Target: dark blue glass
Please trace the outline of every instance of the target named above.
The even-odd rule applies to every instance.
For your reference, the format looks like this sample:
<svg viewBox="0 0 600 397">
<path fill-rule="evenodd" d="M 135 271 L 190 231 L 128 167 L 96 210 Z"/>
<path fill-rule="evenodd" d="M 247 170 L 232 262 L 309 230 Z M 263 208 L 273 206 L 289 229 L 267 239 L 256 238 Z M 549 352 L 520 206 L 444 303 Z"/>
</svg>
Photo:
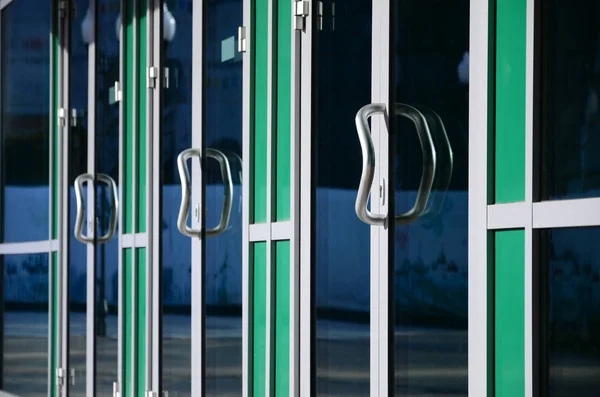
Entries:
<svg viewBox="0 0 600 397">
<path fill-rule="evenodd" d="M 199 71 L 192 76 L 192 52 L 193 12 L 201 12 L 201 8 L 194 8 L 191 1 L 178 2 L 166 1 L 164 8 L 165 34 L 162 41 L 164 52 L 164 62 L 169 74 L 169 86 L 163 89 L 164 95 L 162 114 L 162 208 L 163 212 L 162 245 L 162 388 L 172 396 L 184 397 L 191 396 L 191 267 L 191 239 L 181 234 L 177 227 L 177 219 L 181 198 L 181 187 L 177 166 L 177 156 L 184 150 L 192 147 L 192 78 L 202 78 Z M 176 27 L 172 36 L 167 22 L 174 21 Z M 193 264 L 200 269 L 201 263 Z"/>
<path fill-rule="evenodd" d="M 550 397 L 596 397 L 600 388 L 600 320 L 600 249 L 598 245 L 600 238 L 600 227 L 592 228 L 572 228 L 545 230 L 541 233 L 540 256 L 540 323 L 541 365 L 540 369 L 541 381 L 541 394 Z"/>
<path fill-rule="evenodd" d="M 3 308 L 1 316 L 3 326 L 2 331 L 2 391 L 14 395 L 26 397 L 39 397 L 46 396 L 48 391 L 48 385 L 49 309 L 48 301 L 49 295 L 49 267 L 48 254 L 25 254 L 0 257 L 0 263 L 2 270 L 2 297 Z"/>
<path fill-rule="evenodd" d="M 436 151 L 436 165 L 432 190 L 424 212 L 415 222 L 389 229 L 393 270 L 392 274 L 394 326 L 394 396 L 468 396 L 468 179 L 469 33 L 469 0 L 451 2 L 402 0 L 391 2 L 390 73 L 390 108 L 395 109 L 397 104 L 409 105 L 417 109 L 427 121 Z M 395 111 L 389 117 L 390 139 L 390 171 L 394 186 L 390 204 L 394 214 L 406 213 L 415 202 L 423 171 L 423 156 L 415 125 L 405 117 Z"/>
<path fill-rule="evenodd" d="M 50 15 L 50 3 L 33 0 L 19 0 L 11 3 L 1 10 L 1 40 L 0 47 L 2 64 L 0 85 L 1 89 L 0 108 L 0 242 L 38 241 L 48 239 L 49 229 L 49 153 L 50 49 L 49 37 L 51 20 Z"/>
<path fill-rule="evenodd" d="M 316 213 L 313 226 L 315 327 L 314 341 L 315 357 L 315 392 L 317 396 L 369 395 L 370 380 L 370 227 L 357 218 L 354 207 L 361 174 L 362 156 L 354 120 L 358 110 L 371 102 L 371 81 L 372 2 L 356 0 L 343 3 L 327 0 L 323 2 L 322 29 L 314 29 L 313 70 L 314 77 L 313 94 L 313 173 L 315 180 L 313 200 Z"/>
<path fill-rule="evenodd" d="M 540 183 L 542 199 L 556 199 L 594 197 L 600 196 L 600 102 L 600 27 L 596 17 L 600 11 L 600 3 L 594 0 L 579 0 L 574 2 L 565 0 L 543 0 L 539 6 L 542 10 L 539 23 L 541 31 L 536 47 L 540 49 L 538 62 L 539 92 L 540 125 L 539 142 L 541 156 Z"/>
</svg>

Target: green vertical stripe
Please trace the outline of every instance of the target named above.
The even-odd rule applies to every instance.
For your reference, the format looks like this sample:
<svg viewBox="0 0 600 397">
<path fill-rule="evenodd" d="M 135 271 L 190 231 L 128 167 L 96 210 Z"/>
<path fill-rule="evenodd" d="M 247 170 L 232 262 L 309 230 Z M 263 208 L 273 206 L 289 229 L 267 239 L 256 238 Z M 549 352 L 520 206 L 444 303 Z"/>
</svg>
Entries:
<svg viewBox="0 0 600 397">
<path fill-rule="evenodd" d="M 137 311 L 136 315 L 137 319 L 137 336 L 136 340 L 137 356 L 137 394 L 138 397 L 144 397 L 145 389 L 145 373 L 146 353 L 145 349 L 146 335 L 146 327 L 145 329 L 146 319 L 147 290 L 146 286 L 147 268 L 146 258 L 147 260 L 146 248 L 136 248 L 137 283 Z"/>
<path fill-rule="evenodd" d="M 276 158 L 276 189 L 275 193 L 276 221 L 290 220 L 290 142 L 291 120 L 291 39 L 292 29 L 291 23 L 292 7 L 292 2 L 287 0 L 278 0 L 277 19 L 276 86 L 276 141 L 274 146 L 276 150 L 274 154 Z"/>
<path fill-rule="evenodd" d="M 253 146 L 254 146 L 253 161 L 253 184 L 252 188 L 254 197 L 253 204 L 253 222 L 265 222 L 267 217 L 267 112 L 269 99 L 268 94 L 268 0 L 256 0 L 255 13 L 255 38 L 254 42 L 255 66 L 254 96 L 255 118 Z"/>
<path fill-rule="evenodd" d="M 275 309 L 275 358 L 274 368 L 275 376 L 275 397 L 285 397 L 289 396 L 289 367 L 290 341 L 289 337 L 290 329 L 290 241 L 280 241 L 276 243 L 275 252 L 275 278 L 276 280 L 274 305 Z"/>
<path fill-rule="evenodd" d="M 252 301 L 253 309 L 253 351 L 252 360 L 253 386 L 252 388 L 254 397 L 264 397 L 266 394 L 266 388 L 265 375 L 267 359 L 266 339 L 267 337 L 267 310 L 266 306 L 267 302 L 267 244 L 263 242 L 254 244 L 253 271 L 253 286 L 254 292 Z"/>
<path fill-rule="evenodd" d="M 495 397 L 517 397 L 524 396 L 525 387 L 524 342 L 524 306 L 525 294 L 524 290 L 525 254 L 525 235 L 523 230 L 496 232 L 495 239 L 495 335 Z"/>
<path fill-rule="evenodd" d="M 140 16 L 138 24 L 139 34 L 139 43 L 141 44 L 139 48 L 138 85 L 139 99 L 138 106 L 138 124 L 139 128 L 138 135 L 138 146 L 137 150 L 138 156 L 138 173 L 137 177 L 138 185 L 138 203 L 137 207 L 138 211 L 137 220 L 138 220 L 137 231 L 141 233 L 146 232 L 146 213 L 147 197 L 146 193 L 147 179 L 147 166 L 146 162 L 147 156 L 146 148 L 147 140 L 146 98 L 147 94 L 146 80 L 146 50 L 147 52 L 146 31 L 146 0 L 141 0 L 139 5 L 140 9 Z"/>
<path fill-rule="evenodd" d="M 134 317 L 132 311 L 133 290 L 131 282 L 133 277 L 133 249 L 123 249 L 123 275 L 121 281 L 124 293 L 123 300 L 123 306 L 119 316 L 122 316 L 123 325 L 124 324 L 121 337 L 123 341 L 122 346 L 122 356 L 123 360 L 122 364 L 124 369 L 123 380 L 121 387 L 121 397 L 130 397 L 131 384 L 133 377 L 133 370 L 131 357 L 134 351 L 132 330 L 133 332 L 133 323 Z"/>
<path fill-rule="evenodd" d="M 133 109 L 133 92 L 134 72 L 132 68 L 133 59 L 135 55 L 133 43 L 134 32 L 133 25 L 134 2 L 128 1 L 126 7 L 123 32 L 125 43 L 125 59 L 121 59 L 125 70 L 124 75 L 125 82 L 121 82 L 122 90 L 122 101 L 124 101 L 124 113 L 125 119 L 123 125 L 124 131 L 123 144 L 124 168 L 123 181 L 119 181 L 124 188 L 123 198 L 124 202 L 123 208 L 124 228 L 125 233 L 133 233 L 133 211 L 134 187 L 131 180 L 133 173 L 134 167 L 132 154 L 135 149 L 133 146 L 133 139 L 134 135 L 133 126 L 133 122 L 135 115 Z"/>
<path fill-rule="evenodd" d="M 496 57 L 496 89 L 495 178 L 495 202 L 500 203 L 524 201 L 525 197 L 525 106 L 526 70 L 526 0 L 504 0 L 497 2 Z"/>
</svg>

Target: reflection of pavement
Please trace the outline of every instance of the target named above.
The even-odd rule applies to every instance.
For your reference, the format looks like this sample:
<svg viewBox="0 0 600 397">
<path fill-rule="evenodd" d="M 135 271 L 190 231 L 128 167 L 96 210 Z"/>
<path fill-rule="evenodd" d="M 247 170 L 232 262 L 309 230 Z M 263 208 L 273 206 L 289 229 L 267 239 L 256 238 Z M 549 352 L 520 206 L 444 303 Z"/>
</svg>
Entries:
<svg viewBox="0 0 600 397">
<path fill-rule="evenodd" d="M 467 395 L 467 335 L 466 331 L 398 327 L 396 331 L 396 374 L 397 394 L 408 397 L 423 397 L 434 396 L 455 397 Z M 369 396 L 369 326 L 364 325 L 319 321 L 317 331 L 317 397 Z M 5 344 L 5 390 L 21 397 L 45 397 L 47 393 L 47 337 L 42 331 L 48 316 L 34 313 L 23 314 L 7 313 Z M 207 322 L 206 361 L 206 395 L 212 397 L 240 396 L 241 392 L 241 359 L 242 347 L 240 318 L 226 318 L 208 317 Z M 166 315 L 164 319 L 163 358 L 163 384 L 170 397 L 190 397 L 191 361 L 190 317 L 174 316 Z M 599 361 L 563 357 L 552 366 L 552 373 L 562 378 L 562 385 L 569 388 L 572 395 L 587 396 L 597 395 L 595 386 L 600 375 Z M 98 338 L 98 397 L 112 397 L 112 382 L 117 379 L 117 339 L 110 338 Z M 71 362 L 76 369 L 76 383 L 71 388 L 72 396 L 85 396 L 85 335 L 71 335 Z M 73 330 L 81 330 L 80 316 L 73 316 Z M 109 334 L 116 331 L 116 319 L 109 321 Z"/>
</svg>

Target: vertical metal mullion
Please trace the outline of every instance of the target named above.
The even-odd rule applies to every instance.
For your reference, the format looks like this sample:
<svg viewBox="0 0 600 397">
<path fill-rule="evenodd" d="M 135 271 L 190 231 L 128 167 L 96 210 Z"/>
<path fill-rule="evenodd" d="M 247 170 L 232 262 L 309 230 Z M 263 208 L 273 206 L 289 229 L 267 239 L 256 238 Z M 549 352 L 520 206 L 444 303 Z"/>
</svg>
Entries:
<svg viewBox="0 0 600 397">
<path fill-rule="evenodd" d="M 119 109 L 119 201 L 122 204 L 119 206 L 118 251 L 118 342 L 117 367 L 118 371 L 117 380 L 119 391 L 123 391 L 124 369 L 123 361 L 124 357 L 124 321 L 124 283 L 125 279 L 123 238 L 124 230 L 124 218 L 123 213 L 126 206 L 123 200 L 125 187 L 125 171 L 124 166 L 126 154 L 124 150 L 124 95 L 120 95 Z M 120 7 L 121 23 L 119 27 L 119 85 L 122 92 L 125 92 L 125 72 L 124 68 L 125 60 L 125 36 L 123 26 L 123 22 L 125 19 L 125 0 L 120 0 Z"/>
<path fill-rule="evenodd" d="M 158 80 L 153 90 L 148 89 L 146 114 L 147 118 L 147 176 L 148 180 L 146 193 L 148 201 L 147 207 L 148 259 L 149 263 L 146 282 L 147 297 L 146 314 L 146 342 L 145 346 L 146 358 L 146 391 L 159 391 L 161 386 L 160 377 L 161 335 L 160 308 L 161 291 L 160 286 L 161 254 L 161 241 L 160 226 L 162 215 L 160 188 L 161 109 L 162 85 L 162 44 L 162 9 L 160 0 L 149 0 L 147 11 L 147 41 L 141 45 L 146 45 L 147 51 L 147 66 L 156 66 L 158 71 Z"/>
<path fill-rule="evenodd" d="M 70 145 L 70 126 L 68 114 L 71 105 L 70 100 L 70 27 L 71 11 L 70 0 L 67 4 L 61 26 L 62 30 L 62 46 L 61 50 L 62 62 L 62 107 L 64 112 L 64 117 L 61 138 L 61 144 L 62 152 L 60 157 L 61 161 L 61 184 L 62 198 L 61 203 L 62 215 L 60 213 L 62 242 L 61 246 L 62 254 L 61 268 L 62 300 L 61 304 L 62 308 L 62 316 L 61 320 L 62 326 L 62 367 L 64 371 L 64 383 L 63 396 L 68 397 L 69 393 L 68 381 L 69 367 L 69 336 L 70 332 L 69 327 L 70 320 L 69 311 L 69 249 L 70 245 L 69 236 L 69 222 L 70 218 L 69 205 L 70 198 L 69 187 Z"/>
<path fill-rule="evenodd" d="M 50 84 L 49 95 L 49 141 L 49 159 L 48 163 L 49 181 L 49 204 L 48 208 L 49 220 L 49 224 L 48 235 L 50 242 L 53 240 L 54 222 L 54 204 L 53 193 L 55 189 L 53 167 L 55 153 L 54 152 L 54 141 L 56 125 L 56 105 L 54 95 L 55 73 L 54 42 L 56 33 L 57 35 L 55 17 L 57 12 L 56 1 L 52 0 L 50 7 L 51 30 L 49 33 L 49 72 L 50 76 L 49 80 Z M 55 284 L 54 286 L 54 273 L 52 244 L 50 243 L 50 247 L 48 251 L 48 261 L 49 261 L 48 272 L 48 353 L 47 397 L 51 397 L 55 379 L 52 378 L 52 369 L 55 364 L 52 355 L 55 335 L 53 317 Z M 2 311 L 0 321 L 0 354 L 4 354 L 4 311 Z M 0 149 L 0 190 L 3 186 L 2 177 L 2 152 Z M 4 371 L 2 362 L 0 362 L 0 388 L 3 388 L 3 377 Z M 0 51 L 0 92 L 2 87 L 2 51 Z M 2 13 L 0 10 L 0 46 L 2 46 Z M 3 226 L 0 224 L 0 242 L 3 241 Z M 0 211 L 4 211 L 4 205 L 0 196 Z M 1 95 L 0 93 L 0 108 L 2 109 Z M 3 133 L 0 128 L 0 140 Z M 0 301 L 3 308 L 3 296 Z M 2 280 L 0 285 L 4 286 L 4 280 Z M 5 273 L 2 268 L 2 275 Z"/>
<path fill-rule="evenodd" d="M 492 86 L 493 76 L 489 75 L 494 66 L 490 58 L 494 51 L 489 51 L 490 37 L 494 33 L 489 29 L 489 21 L 493 11 L 490 7 L 490 2 L 470 0 L 470 15 L 469 52 L 470 56 L 469 75 L 470 84 L 469 91 L 469 131 L 482 133 L 471 133 L 469 137 L 468 228 L 468 396 L 488 396 L 489 370 L 488 366 L 493 353 L 488 347 L 488 333 L 494 329 L 488 329 L 489 318 L 494 313 L 488 313 L 488 275 L 489 263 L 488 256 L 493 247 L 489 246 L 487 227 L 488 177 L 491 164 L 488 154 L 488 136 L 492 133 L 489 113 L 493 102 L 489 94 Z"/>
<path fill-rule="evenodd" d="M 315 393 L 313 366 L 315 359 L 314 355 L 315 329 L 313 282 L 313 247 L 314 227 L 313 174 L 313 147 L 312 90 L 313 76 L 312 72 L 314 29 L 313 17 L 318 2 L 312 1 L 313 6 L 310 13 L 305 22 L 305 30 L 300 33 L 301 38 L 299 46 L 301 55 L 300 64 L 300 91 L 299 95 L 300 105 L 299 120 L 303 120 L 300 126 L 299 148 L 300 154 L 298 161 L 300 168 L 299 192 L 301 205 L 299 211 L 299 220 L 298 224 L 300 241 L 299 252 L 300 259 L 299 280 L 300 295 L 299 304 L 299 389 L 300 397 L 312 397 Z"/>
<path fill-rule="evenodd" d="M 289 311 L 290 315 L 289 356 L 289 397 L 299 397 L 299 375 L 300 351 L 299 347 L 300 293 L 299 273 L 300 265 L 300 185 L 300 171 L 301 97 L 301 81 L 300 77 L 302 64 L 301 63 L 301 32 L 294 29 L 291 35 L 291 87 L 290 154 L 290 190 L 291 204 L 290 219 L 292 226 L 292 233 L 290 245 L 290 304 Z M 293 15 L 288 15 L 292 22 L 289 26 L 293 26 Z"/>
<path fill-rule="evenodd" d="M 86 317 L 86 396 L 95 396 L 96 372 L 95 362 L 96 350 L 95 326 L 96 310 L 96 261 L 95 254 L 97 244 L 86 244 L 87 261 Z M 88 109 L 87 164 L 88 173 L 96 176 L 95 136 L 96 82 L 96 73 L 97 37 L 97 0 L 89 0 L 89 6 L 94 16 L 92 23 L 92 40 L 88 45 L 88 98 L 87 105 Z M 88 190 L 87 200 L 88 226 L 91 221 L 94 237 L 98 232 L 98 226 L 95 221 L 96 217 L 96 181 L 93 188 Z"/>
<path fill-rule="evenodd" d="M 269 233 L 266 243 L 267 247 L 266 254 L 266 341 L 266 354 L 265 373 L 266 397 L 271 397 L 273 381 L 272 373 L 274 353 L 274 323 L 273 319 L 274 275 L 273 248 L 271 234 L 271 228 L 274 212 L 272 207 L 274 186 L 273 181 L 273 142 L 275 122 L 276 118 L 273 93 L 274 71 L 274 63 L 276 59 L 274 56 L 274 46 L 277 42 L 274 39 L 276 32 L 274 24 L 277 16 L 273 13 L 276 9 L 275 5 L 277 0 L 267 0 L 268 4 L 268 45 L 267 58 L 268 65 L 267 74 L 267 129 L 266 133 L 267 155 L 266 164 L 267 168 L 266 183 L 267 190 L 266 195 L 266 222 L 269 228 Z"/>
<path fill-rule="evenodd" d="M 192 299 L 191 309 L 192 319 L 192 347 L 191 370 L 192 377 L 191 390 L 193 396 L 204 396 L 205 392 L 205 344 L 204 275 L 204 261 L 202 239 L 191 239 Z M 204 0 L 194 2 L 193 14 L 192 63 L 196 76 L 192 81 L 192 147 L 203 148 L 203 116 L 204 46 Z M 199 217 L 192 216 L 192 223 L 204 230 L 204 190 L 202 184 L 202 172 L 199 161 L 192 163 L 192 203 L 198 203 L 201 213 Z"/>
<path fill-rule="evenodd" d="M 250 329 L 252 308 L 250 303 L 252 297 L 250 259 L 249 227 L 250 223 L 250 170 L 251 164 L 250 157 L 251 133 L 254 119 L 251 107 L 253 59 L 253 47 L 252 0 L 243 0 L 243 23 L 246 28 L 246 53 L 242 54 L 243 58 L 242 96 L 243 106 L 242 112 L 243 128 L 242 148 L 243 152 L 242 160 L 243 164 L 242 169 L 243 177 L 242 196 L 243 200 L 242 205 L 242 397 L 249 397 L 252 379 L 251 356 L 251 339 L 252 333 Z M 193 388 L 192 395 L 196 395 Z M 199 37 L 195 33 L 193 37 Z"/>
</svg>

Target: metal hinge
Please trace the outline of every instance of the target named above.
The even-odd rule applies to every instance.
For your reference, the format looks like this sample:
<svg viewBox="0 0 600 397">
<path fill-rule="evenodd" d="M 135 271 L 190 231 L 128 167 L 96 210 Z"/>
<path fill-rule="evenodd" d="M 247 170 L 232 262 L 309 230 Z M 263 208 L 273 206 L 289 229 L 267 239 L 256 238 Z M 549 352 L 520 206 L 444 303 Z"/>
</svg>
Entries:
<svg viewBox="0 0 600 397">
<path fill-rule="evenodd" d="M 113 397 L 118 397 L 120 396 L 120 392 L 119 383 L 117 382 L 113 382 Z"/>
<path fill-rule="evenodd" d="M 65 379 L 65 370 L 66 369 L 58 367 L 60 368 L 57 368 L 57 384 L 60 388 L 61 387 L 64 385 Z"/>
<path fill-rule="evenodd" d="M 324 16 L 323 7 L 323 2 L 318 0 L 317 4 L 317 8 L 316 25 L 317 30 L 322 31 L 323 29 L 323 14 Z"/>
<path fill-rule="evenodd" d="M 145 394 L 146 397 L 158 397 L 158 392 L 152 391 L 146 391 Z"/>
<path fill-rule="evenodd" d="M 147 68 L 147 75 L 148 79 L 147 84 L 148 88 L 156 88 L 156 81 L 158 77 L 158 69 L 152 66 Z"/>
<path fill-rule="evenodd" d="M 122 99 L 122 92 L 120 87 L 120 83 L 119 81 L 115 81 L 114 86 L 114 101 L 116 102 L 120 102 Z"/>
<path fill-rule="evenodd" d="M 244 26 L 239 26 L 238 29 L 238 52 L 243 53 L 247 51 L 246 27 Z"/>
<path fill-rule="evenodd" d="M 163 83 L 163 87 L 167 89 L 169 88 L 170 82 L 169 68 L 165 66 L 164 71 L 164 76 Z"/>
<path fill-rule="evenodd" d="M 61 0 L 58 3 L 59 18 L 64 18 L 66 17 L 69 4 L 71 5 L 71 19 L 75 19 L 77 14 L 77 7 L 75 2 L 71 2 L 70 0 Z"/>
<path fill-rule="evenodd" d="M 77 127 L 78 122 L 77 124 L 78 118 L 77 109 L 73 108 L 72 110 L 71 119 L 71 126 L 73 127 Z M 74 371 L 74 369 L 71 370 Z"/>
<path fill-rule="evenodd" d="M 58 3 L 59 18 L 63 18 L 66 16 L 68 4 L 68 0 L 60 0 Z"/>
<path fill-rule="evenodd" d="M 58 116 L 59 126 L 65 126 L 66 122 L 66 110 L 63 108 L 59 108 L 58 111 Z"/>
<path fill-rule="evenodd" d="M 303 0 L 294 2 L 293 12 L 294 20 L 294 30 L 304 30 L 305 26 L 305 20 L 309 15 L 310 6 L 310 2 L 305 0 Z"/>
</svg>

